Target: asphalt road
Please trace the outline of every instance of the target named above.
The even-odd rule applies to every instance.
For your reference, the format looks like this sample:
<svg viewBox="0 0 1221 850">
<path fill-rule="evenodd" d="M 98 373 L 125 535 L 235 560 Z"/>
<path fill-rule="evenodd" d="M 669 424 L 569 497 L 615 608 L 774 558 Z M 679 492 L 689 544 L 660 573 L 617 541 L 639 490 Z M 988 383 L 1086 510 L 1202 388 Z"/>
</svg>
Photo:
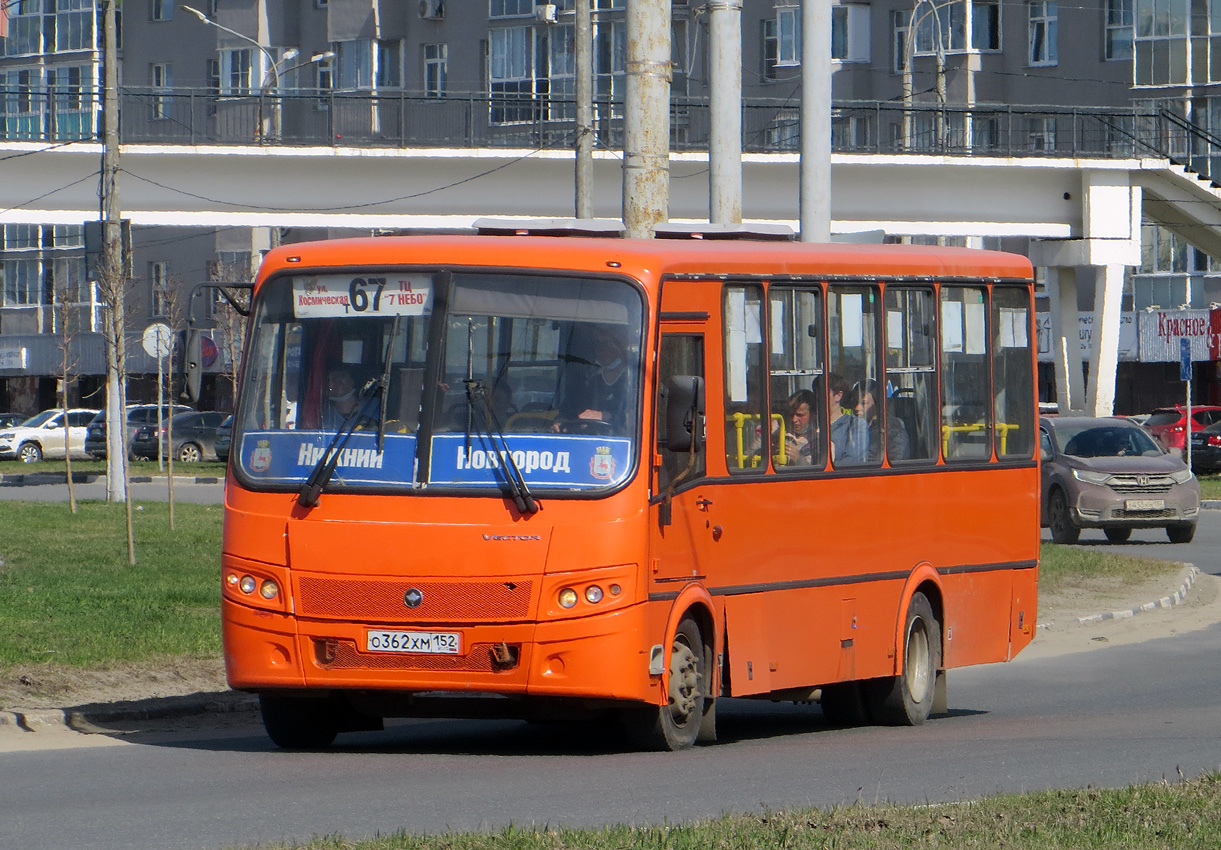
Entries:
<svg viewBox="0 0 1221 850">
<path fill-rule="evenodd" d="M 402 829 L 420 833 L 536 825 L 593 826 L 610 822 L 663 823 L 781 807 L 883 801 L 920 803 L 1052 787 L 1113 786 L 1216 769 L 1221 762 L 1218 654 L 1221 650 L 1221 625 L 1187 635 L 1093 652 L 952 671 L 950 715 L 917 728 L 832 729 L 824 725 L 817 707 L 729 702 L 723 707 L 721 744 L 676 754 L 620 752 L 594 727 L 554 727 L 513 722 L 423 721 L 402 724 L 385 733 L 342 736 L 334 751 L 315 753 L 276 752 L 258 728 L 99 747 L 4 754 L 0 800 L 0 846 L 31 850 L 212 848 L 305 838 L 336 832 L 353 838 Z"/>
</svg>

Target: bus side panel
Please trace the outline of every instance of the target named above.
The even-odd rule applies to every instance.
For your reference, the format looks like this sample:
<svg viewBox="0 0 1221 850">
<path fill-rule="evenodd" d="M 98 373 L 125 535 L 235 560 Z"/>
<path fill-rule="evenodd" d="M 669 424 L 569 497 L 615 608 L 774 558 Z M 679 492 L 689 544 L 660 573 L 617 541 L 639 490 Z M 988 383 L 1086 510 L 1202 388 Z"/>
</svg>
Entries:
<svg viewBox="0 0 1221 850">
<path fill-rule="evenodd" d="M 1037 589 L 1039 572 L 1037 568 L 1013 572 L 1013 596 L 1010 629 L 1009 659 L 1013 658 L 1034 639 L 1037 623 Z"/>
<path fill-rule="evenodd" d="M 1009 656 L 1009 624 L 1001 612 L 1009 609 L 1008 601 L 1012 592 L 1012 574 L 1008 571 L 943 576 L 942 582 L 945 598 L 945 620 L 942 625 L 943 667 L 948 668 L 1006 660 Z"/>
</svg>

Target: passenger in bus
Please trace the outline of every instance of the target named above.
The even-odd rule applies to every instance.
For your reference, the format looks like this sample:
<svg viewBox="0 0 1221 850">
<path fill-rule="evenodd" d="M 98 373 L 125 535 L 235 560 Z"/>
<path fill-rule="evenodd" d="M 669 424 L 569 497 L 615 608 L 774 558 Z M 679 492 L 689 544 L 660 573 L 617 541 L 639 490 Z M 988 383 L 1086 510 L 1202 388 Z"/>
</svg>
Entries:
<svg viewBox="0 0 1221 850">
<path fill-rule="evenodd" d="M 811 390 L 798 390 L 789 397 L 785 407 L 788 429 L 785 434 L 784 454 L 788 465 L 811 465 L 818 454 L 819 436 L 816 424 L 817 397 Z"/>
<path fill-rule="evenodd" d="M 603 423 L 610 432 L 621 434 L 629 431 L 628 410 L 632 391 L 625 329 L 619 325 L 603 324 L 593 326 L 590 332 L 593 358 L 593 363 L 581 371 L 570 374 L 564 400 L 560 406 L 560 422 L 556 423 L 555 430 L 582 431 L 585 424 Z"/>
<path fill-rule="evenodd" d="M 852 390 L 848 402 L 854 409 L 855 413 L 868 424 L 869 442 L 868 463 L 881 463 L 883 441 L 881 432 L 882 426 L 877 403 L 878 389 L 876 381 L 870 379 L 856 383 Z M 910 442 L 906 431 L 901 422 L 896 419 L 889 419 L 886 424 L 885 443 L 887 455 L 891 461 L 910 458 Z"/>
<path fill-rule="evenodd" d="M 867 423 L 844 408 L 844 397 L 849 388 L 847 380 L 839 373 L 831 372 L 827 376 L 827 387 L 830 415 L 830 440 L 833 463 L 839 465 L 862 464 L 867 462 L 869 439 Z"/>
</svg>

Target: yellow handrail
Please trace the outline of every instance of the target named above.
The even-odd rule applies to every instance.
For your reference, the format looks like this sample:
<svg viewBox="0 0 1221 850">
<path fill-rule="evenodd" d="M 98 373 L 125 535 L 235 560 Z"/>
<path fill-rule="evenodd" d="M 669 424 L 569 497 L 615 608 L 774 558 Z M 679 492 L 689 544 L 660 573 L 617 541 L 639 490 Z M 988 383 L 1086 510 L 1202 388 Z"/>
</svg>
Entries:
<svg viewBox="0 0 1221 850">
<path fill-rule="evenodd" d="M 737 413 L 729 415 L 729 421 L 733 423 L 735 434 L 735 453 L 730 460 L 736 459 L 738 469 L 746 468 L 749 459 L 749 467 L 754 468 L 758 467 L 763 457 L 759 454 L 747 455 L 744 442 L 744 426 L 749 421 L 755 423 L 761 422 L 761 414 Z M 778 446 L 783 446 L 785 437 L 785 420 L 783 414 L 771 414 L 769 418 L 778 424 Z M 787 461 L 786 455 L 782 452 L 772 457 L 776 465 L 784 465 Z"/>
<path fill-rule="evenodd" d="M 948 457 L 948 452 L 950 437 L 952 433 L 967 433 L 983 431 L 987 428 L 986 423 L 973 423 L 962 425 L 942 425 L 942 448 L 943 456 Z M 1017 430 L 1022 426 L 1016 423 L 995 423 L 994 428 L 999 434 L 999 455 L 1007 454 L 1007 441 L 1008 431 Z"/>
</svg>

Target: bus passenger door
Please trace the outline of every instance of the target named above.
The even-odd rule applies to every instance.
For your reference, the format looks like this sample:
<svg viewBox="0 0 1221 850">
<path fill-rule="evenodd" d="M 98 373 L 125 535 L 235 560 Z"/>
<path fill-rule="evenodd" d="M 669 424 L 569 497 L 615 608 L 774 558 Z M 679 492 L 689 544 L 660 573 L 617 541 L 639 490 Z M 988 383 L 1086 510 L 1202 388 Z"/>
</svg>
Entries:
<svg viewBox="0 0 1221 850">
<path fill-rule="evenodd" d="M 715 550 L 714 536 L 720 536 L 713 514 L 713 498 L 707 482 L 708 437 L 713 436 L 707 406 L 718 404 L 718 393 L 705 390 L 695 451 L 674 450 L 666 446 L 667 409 L 672 401 L 665 395 L 673 377 L 695 377 L 703 383 L 709 376 L 708 364 L 716 355 L 715 339 L 705 334 L 720 311 L 720 287 L 711 281 L 667 281 L 663 283 L 660 318 L 661 336 L 659 341 L 654 455 L 650 520 L 650 592 L 672 597 L 691 581 L 706 582 L 710 566 L 708 559 Z"/>
</svg>

